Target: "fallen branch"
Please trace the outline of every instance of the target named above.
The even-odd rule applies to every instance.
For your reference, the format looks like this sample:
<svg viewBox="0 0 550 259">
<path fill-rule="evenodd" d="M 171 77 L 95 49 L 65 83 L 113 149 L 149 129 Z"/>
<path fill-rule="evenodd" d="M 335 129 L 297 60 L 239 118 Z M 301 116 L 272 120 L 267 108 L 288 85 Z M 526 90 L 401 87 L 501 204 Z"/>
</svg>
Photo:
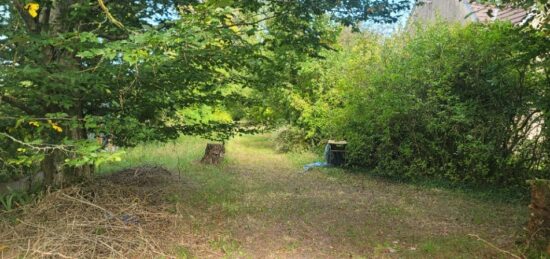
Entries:
<svg viewBox="0 0 550 259">
<path fill-rule="evenodd" d="M 494 249 L 500 252 L 508 255 L 514 258 L 518 259 L 522 259 L 524 257 L 519 256 L 508 251 L 504 250 L 500 248 L 488 241 L 483 239 L 478 235 L 474 234 L 468 234 L 468 236 L 476 238 L 477 240 L 482 242 Z"/>
<path fill-rule="evenodd" d="M 124 222 L 120 219 L 117 217 L 116 217 L 114 213 L 100 206 L 82 199 L 75 198 L 70 196 L 63 193 L 61 193 L 61 196 L 65 197 L 67 199 L 85 204 L 103 211 L 104 212 L 108 215 L 115 219 L 121 223 L 124 224 Z"/>
<path fill-rule="evenodd" d="M 32 252 L 36 254 L 40 254 L 42 258 L 43 257 L 58 257 L 68 259 L 76 259 L 76 257 L 72 257 L 64 255 L 60 253 L 54 252 L 44 252 L 37 250 L 32 250 Z"/>
</svg>

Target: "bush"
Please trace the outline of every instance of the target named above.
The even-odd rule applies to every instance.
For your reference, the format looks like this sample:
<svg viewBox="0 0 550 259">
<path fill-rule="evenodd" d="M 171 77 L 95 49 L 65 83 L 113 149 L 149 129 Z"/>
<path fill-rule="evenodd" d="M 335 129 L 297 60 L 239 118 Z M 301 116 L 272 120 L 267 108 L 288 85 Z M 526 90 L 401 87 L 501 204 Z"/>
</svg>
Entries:
<svg viewBox="0 0 550 259">
<path fill-rule="evenodd" d="M 325 98 L 332 108 L 322 115 L 324 123 L 313 126 L 320 127 L 323 135 L 348 140 L 348 160 L 351 164 L 368 167 L 378 174 L 402 178 L 435 178 L 467 183 L 501 185 L 525 185 L 525 179 L 550 176 L 547 121 L 549 112 L 547 101 L 549 91 L 548 60 L 549 47 L 542 36 L 524 32 L 506 23 L 495 23 L 490 25 L 472 24 L 466 26 L 439 24 L 423 29 L 418 28 L 413 35 L 403 35 L 388 39 L 356 36 L 352 45 L 324 61 L 326 69 L 317 83 L 333 90 L 330 98 Z"/>
<path fill-rule="evenodd" d="M 306 135 L 305 131 L 299 128 L 295 127 L 287 126 L 283 126 L 276 131 L 273 135 L 273 141 L 275 144 L 275 149 L 279 152 L 285 153 L 288 152 L 300 152 L 304 151 L 308 149 L 308 145 L 306 141 Z"/>
</svg>

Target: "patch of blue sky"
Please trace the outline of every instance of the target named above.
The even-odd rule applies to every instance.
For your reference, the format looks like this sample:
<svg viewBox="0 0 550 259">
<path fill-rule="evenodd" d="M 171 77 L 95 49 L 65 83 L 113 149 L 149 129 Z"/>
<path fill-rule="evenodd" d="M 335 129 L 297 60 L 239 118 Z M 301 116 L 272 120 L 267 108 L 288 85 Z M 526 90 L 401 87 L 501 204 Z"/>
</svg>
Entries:
<svg viewBox="0 0 550 259">
<path fill-rule="evenodd" d="M 398 20 L 394 23 L 382 23 L 371 21 L 366 21 L 361 24 L 361 29 L 366 30 L 385 35 L 390 35 L 398 32 L 402 30 L 406 26 L 416 0 L 409 0 L 409 9 L 398 12 L 395 12 L 392 14 L 398 16 Z"/>
<path fill-rule="evenodd" d="M 386 35 L 390 35 L 398 31 L 406 26 L 410 14 L 416 0 L 409 0 L 409 9 L 398 12 L 394 12 L 393 14 L 399 17 L 397 21 L 393 23 L 386 23 L 371 21 L 362 22 L 361 27 L 363 30 L 367 30 Z M 174 20 L 179 19 L 179 14 L 175 8 L 172 6 L 170 7 L 164 7 L 168 10 L 162 14 L 156 14 L 149 18 L 143 19 L 152 26 L 157 26 L 161 21 Z M 164 8 L 160 4 L 157 8 Z"/>
<path fill-rule="evenodd" d="M 7 5 L 0 5 L 0 18 L 1 16 L 0 23 L 2 25 L 7 25 L 7 20 L 9 19 L 10 15 Z M 5 35 L 1 34 L 0 35 L 0 40 L 5 40 L 7 37 Z"/>
<path fill-rule="evenodd" d="M 157 25 L 163 21 L 166 21 L 175 20 L 179 18 L 179 14 L 174 6 L 164 6 L 161 4 L 157 4 L 156 8 L 159 9 L 165 9 L 165 12 L 162 12 L 162 14 L 154 14 L 152 17 L 144 18 L 144 21 L 148 23 L 148 24 L 152 26 L 156 26 Z M 152 11 L 152 9 L 150 6 L 148 11 Z"/>
</svg>

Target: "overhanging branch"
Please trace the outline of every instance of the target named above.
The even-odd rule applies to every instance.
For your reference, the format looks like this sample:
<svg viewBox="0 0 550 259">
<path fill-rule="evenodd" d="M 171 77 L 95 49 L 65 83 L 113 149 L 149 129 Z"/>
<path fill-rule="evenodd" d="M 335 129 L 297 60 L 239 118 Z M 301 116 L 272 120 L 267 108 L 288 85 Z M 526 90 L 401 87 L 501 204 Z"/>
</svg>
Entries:
<svg viewBox="0 0 550 259">
<path fill-rule="evenodd" d="M 20 15 L 24 22 L 25 22 L 27 29 L 31 32 L 35 33 L 39 32 L 40 28 L 39 23 L 27 12 L 26 11 L 24 5 L 18 0 L 12 0 L 12 3 L 14 7 Z"/>
<path fill-rule="evenodd" d="M 112 23 L 116 26 L 122 29 L 124 29 L 124 25 L 120 22 L 111 14 L 109 10 L 105 4 L 103 0 L 98 0 L 98 4 L 109 20 Z"/>
<path fill-rule="evenodd" d="M 28 115 L 32 115 L 36 113 L 26 105 L 21 102 L 16 98 L 12 96 L 5 94 L 0 94 L 0 104 L 5 103 L 20 110 L 24 112 Z"/>
<path fill-rule="evenodd" d="M 14 142 L 31 149 L 40 152 L 45 152 L 53 150 L 59 150 L 69 152 L 71 147 L 73 146 L 64 145 L 44 144 L 32 144 L 18 139 L 6 133 L 0 132 L 0 136 L 6 137 L 7 138 Z"/>
</svg>

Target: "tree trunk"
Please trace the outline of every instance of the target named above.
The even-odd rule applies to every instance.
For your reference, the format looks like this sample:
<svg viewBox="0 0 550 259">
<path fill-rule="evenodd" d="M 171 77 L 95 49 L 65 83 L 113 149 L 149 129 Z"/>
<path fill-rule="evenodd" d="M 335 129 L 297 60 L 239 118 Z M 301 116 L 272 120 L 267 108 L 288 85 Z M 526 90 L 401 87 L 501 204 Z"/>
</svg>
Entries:
<svg viewBox="0 0 550 259">
<path fill-rule="evenodd" d="M 529 182 L 531 186 L 531 204 L 529 205 L 530 213 L 530 217 L 528 225 L 529 238 L 529 242 L 537 249 L 545 251 L 550 255 L 550 180 L 533 180 Z"/>
<path fill-rule="evenodd" d="M 44 187 L 62 188 L 74 184 L 80 183 L 91 180 L 94 172 L 94 165 L 86 165 L 77 167 L 65 165 L 65 161 L 68 157 L 66 154 L 58 150 L 54 150 L 46 153 L 41 165 L 42 170 L 44 174 Z"/>
<path fill-rule="evenodd" d="M 54 150 L 46 153 L 41 165 L 44 175 L 44 186 L 47 187 L 53 186 L 55 187 L 59 187 L 62 185 L 63 179 L 62 180 L 63 174 L 62 175 L 63 170 L 60 166 L 62 162 L 59 161 L 61 157 L 60 152 L 56 150 Z"/>
<path fill-rule="evenodd" d="M 66 21 L 70 16 L 70 8 L 75 3 L 84 3 L 84 1 L 70 0 L 44 1 L 47 3 L 41 3 L 39 18 L 31 17 L 24 7 L 24 3 L 29 1 L 14 0 L 12 2 L 19 12 L 25 23 L 28 29 L 30 34 L 43 35 L 48 35 L 55 38 L 58 34 L 80 30 L 76 26 L 80 26 Z M 53 187 L 58 188 L 91 179 L 94 169 L 94 165 L 88 165 L 77 167 L 66 166 L 64 161 L 72 155 L 68 152 L 57 150 L 49 150 L 44 154 L 44 158 L 41 163 L 40 167 L 44 175 L 44 185 L 47 187 Z M 64 71 L 73 71 L 80 70 L 80 61 L 76 56 L 76 50 L 72 50 L 65 48 L 59 48 L 55 44 L 49 45 L 46 44 L 42 49 L 42 57 L 44 66 L 53 74 Z M 72 140 L 81 140 L 86 138 L 86 131 L 82 121 L 84 117 L 82 105 L 79 101 L 78 103 L 69 109 L 53 104 L 45 105 L 42 114 L 38 114 L 38 117 L 44 117 L 44 114 L 51 113 L 68 113 L 79 119 L 78 126 L 71 129 L 66 129 L 66 137 Z M 75 85 L 75 91 L 72 100 L 80 100 L 83 93 Z M 48 141 L 58 142 L 62 136 L 56 136 Z M 42 103 L 47 103 L 40 101 L 36 101 Z"/>
<path fill-rule="evenodd" d="M 66 186 L 91 180 L 94 172 L 94 165 L 85 165 L 76 167 L 65 165 L 65 160 L 72 157 L 67 152 L 60 150 L 54 150 L 46 153 L 41 165 L 44 175 L 44 186 L 46 187 L 61 188 Z M 69 137 L 74 140 L 80 140 L 85 139 L 86 134 L 83 125 L 79 125 L 72 129 L 67 129 Z"/>
<path fill-rule="evenodd" d="M 223 144 L 208 143 L 206 148 L 204 157 L 202 158 L 201 163 L 208 164 L 217 164 L 222 163 L 225 152 L 225 148 Z"/>
</svg>

